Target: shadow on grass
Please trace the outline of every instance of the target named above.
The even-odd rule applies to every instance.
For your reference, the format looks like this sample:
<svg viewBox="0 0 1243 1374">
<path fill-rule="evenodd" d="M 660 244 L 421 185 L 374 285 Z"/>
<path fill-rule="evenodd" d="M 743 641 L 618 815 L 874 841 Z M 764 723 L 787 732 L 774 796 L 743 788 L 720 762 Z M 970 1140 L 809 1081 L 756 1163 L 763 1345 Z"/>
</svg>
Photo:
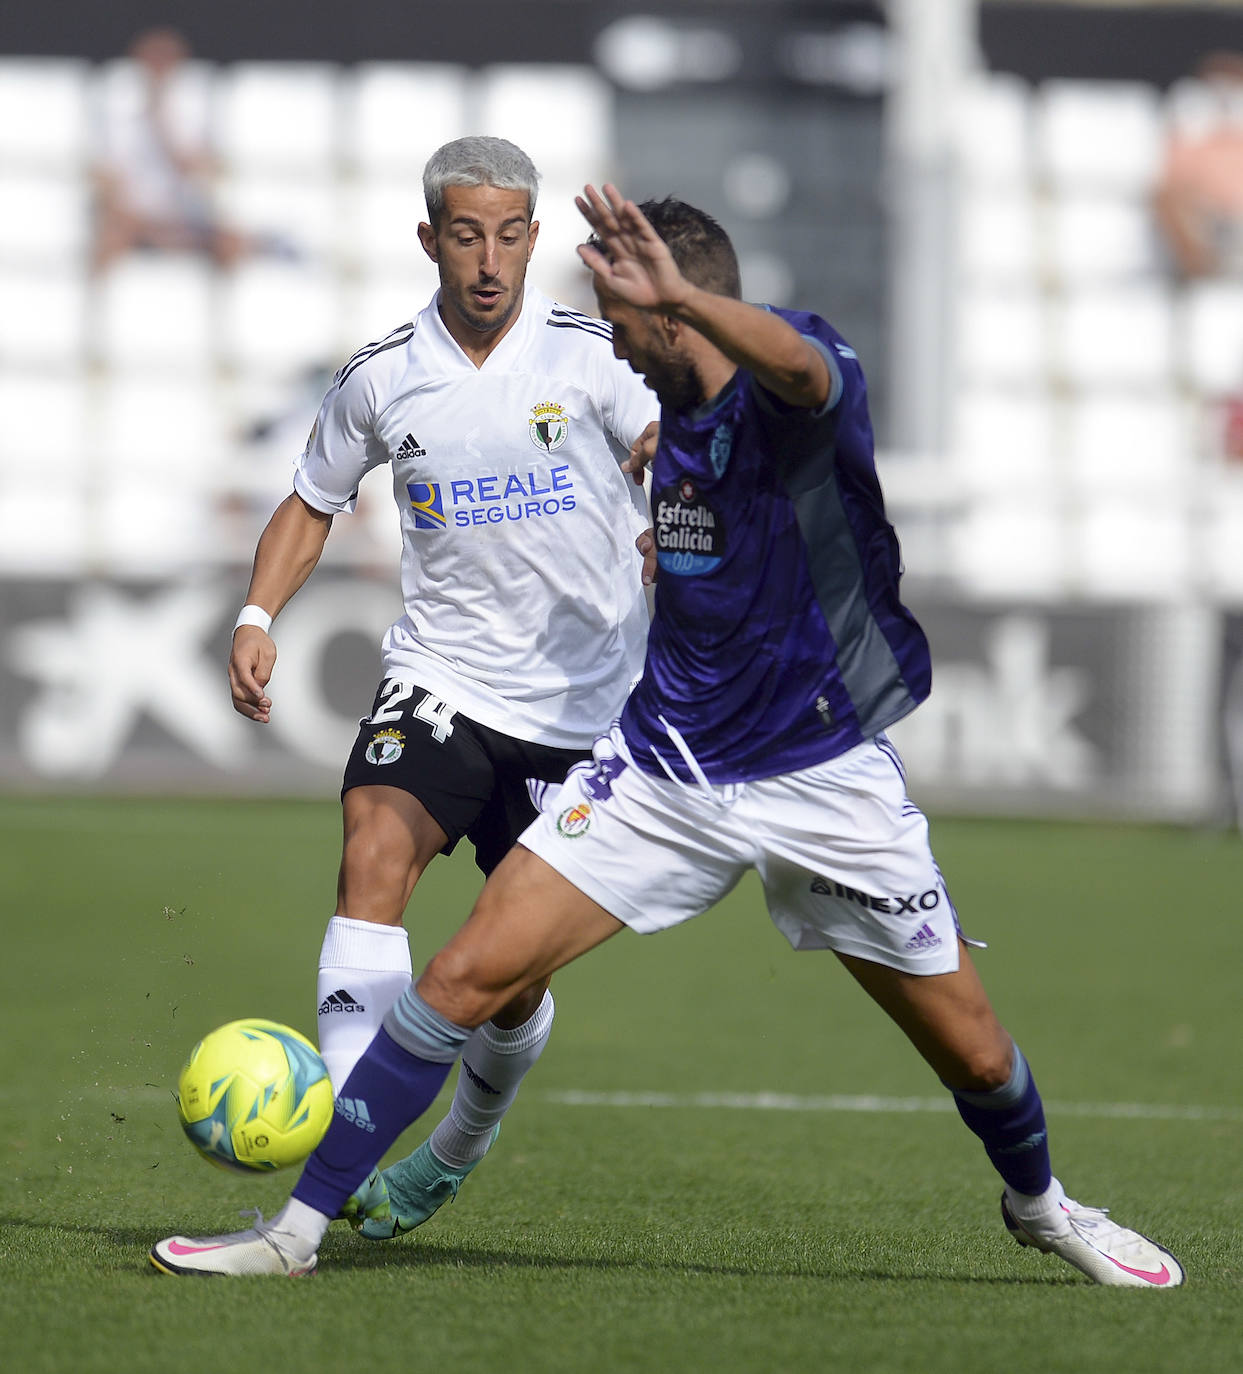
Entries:
<svg viewBox="0 0 1243 1374">
<path fill-rule="evenodd" d="M 1083 1285 L 1083 1281 L 1068 1269 L 1021 1275 L 934 1274 L 855 1265 L 793 1266 L 758 1262 L 750 1265 L 705 1264 L 629 1254 L 609 1256 L 573 1255 L 437 1243 L 433 1240 L 381 1242 L 354 1241 L 343 1234 L 330 1234 L 320 1252 L 321 1273 L 411 1272 L 537 1270 L 559 1272 L 703 1275 L 728 1278 L 801 1279 L 841 1283 L 878 1281 L 1029 1288 Z M 0 1226 L 13 1237 L 14 1231 L 59 1232 L 82 1237 L 93 1236 L 120 1251 L 132 1253 L 135 1264 L 158 1276 L 145 1257 L 158 1235 L 150 1229 L 35 1221 L 27 1217 L 0 1216 Z"/>
</svg>

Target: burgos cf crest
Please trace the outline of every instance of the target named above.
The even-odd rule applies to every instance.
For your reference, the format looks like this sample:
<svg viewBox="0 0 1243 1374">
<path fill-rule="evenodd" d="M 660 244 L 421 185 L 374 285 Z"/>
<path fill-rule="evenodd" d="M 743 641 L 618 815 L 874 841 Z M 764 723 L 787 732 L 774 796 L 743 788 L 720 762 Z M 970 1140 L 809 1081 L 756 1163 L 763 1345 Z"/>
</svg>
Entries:
<svg viewBox="0 0 1243 1374">
<path fill-rule="evenodd" d="M 560 448 L 568 436 L 569 418 L 565 410 L 560 404 L 553 402 L 541 402 L 532 408 L 529 431 L 533 444 L 543 452 L 550 453 Z"/>
<path fill-rule="evenodd" d="M 374 765 L 386 765 L 397 761 L 402 755 L 404 748 L 404 734 L 394 729 L 386 729 L 377 732 L 367 746 L 364 756 L 368 762 Z"/>
<path fill-rule="evenodd" d="M 440 484 L 416 483 L 407 483 L 407 489 L 414 515 L 415 529 L 444 529 L 446 525 Z"/>
</svg>

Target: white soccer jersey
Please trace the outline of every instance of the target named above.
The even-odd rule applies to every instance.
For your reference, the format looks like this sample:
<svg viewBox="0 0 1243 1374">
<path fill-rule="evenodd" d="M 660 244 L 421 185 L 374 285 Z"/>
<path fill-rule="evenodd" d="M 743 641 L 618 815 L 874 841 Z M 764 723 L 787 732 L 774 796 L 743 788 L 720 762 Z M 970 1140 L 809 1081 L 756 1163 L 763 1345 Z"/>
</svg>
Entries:
<svg viewBox="0 0 1243 1374">
<path fill-rule="evenodd" d="M 443 325 L 435 298 L 413 321 L 356 353 L 336 375 L 295 472 L 294 489 L 312 507 L 326 513 L 353 510 L 362 475 L 389 462 L 403 531 L 402 586 L 404 612 L 382 642 L 385 674 L 418 683 L 465 715 L 512 736 L 559 747 L 586 747 L 617 713 L 642 667 L 648 618 L 635 539 L 648 523 L 644 491 L 619 469 L 630 445 L 659 411 L 654 396 L 627 366 L 613 358 L 609 325 L 557 304 L 527 285 L 520 315 L 480 368 L 468 359 Z"/>
</svg>

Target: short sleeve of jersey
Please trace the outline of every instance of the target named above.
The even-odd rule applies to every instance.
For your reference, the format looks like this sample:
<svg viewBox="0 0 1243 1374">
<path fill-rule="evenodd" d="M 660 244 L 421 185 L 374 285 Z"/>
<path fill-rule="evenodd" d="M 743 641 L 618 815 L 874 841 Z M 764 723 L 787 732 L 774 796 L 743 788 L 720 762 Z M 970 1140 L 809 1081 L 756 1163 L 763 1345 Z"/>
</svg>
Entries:
<svg viewBox="0 0 1243 1374">
<path fill-rule="evenodd" d="M 598 395 L 605 426 L 623 448 L 628 450 L 650 422 L 659 420 L 660 405 L 654 393 L 640 376 L 609 355 L 598 369 Z"/>
<path fill-rule="evenodd" d="M 828 396 L 822 405 L 812 410 L 787 404 L 755 382 L 755 391 L 759 405 L 771 414 L 797 418 L 800 414 L 813 420 L 824 418 L 836 409 L 857 376 L 862 383 L 862 375 L 855 352 L 837 338 L 824 322 L 809 314 L 774 310 L 788 321 L 824 359 L 828 370 L 830 384 Z"/>
<path fill-rule="evenodd" d="M 294 490 L 313 508 L 327 514 L 354 511 L 361 478 L 371 469 L 389 460 L 390 454 L 375 434 L 374 423 L 376 412 L 376 369 L 356 369 L 332 386 L 321 405 L 304 450 L 295 466 Z"/>
</svg>

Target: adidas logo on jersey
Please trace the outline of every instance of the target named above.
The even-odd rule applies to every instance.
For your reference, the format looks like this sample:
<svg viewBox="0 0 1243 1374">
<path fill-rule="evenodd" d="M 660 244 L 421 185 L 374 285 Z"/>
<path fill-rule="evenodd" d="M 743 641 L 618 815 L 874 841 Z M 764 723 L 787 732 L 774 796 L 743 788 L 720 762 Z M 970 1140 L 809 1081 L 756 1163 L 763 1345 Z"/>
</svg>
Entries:
<svg viewBox="0 0 1243 1374">
<path fill-rule="evenodd" d="M 905 948 L 910 951 L 931 950 L 940 947 L 942 943 L 941 939 L 926 922 L 905 944 Z"/>
<path fill-rule="evenodd" d="M 335 1013 L 346 1013 L 351 1014 L 362 1013 L 366 1011 L 365 1006 L 357 1002 L 347 990 L 340 989 L 325 998 L 318 1008 L 318 1014 L 322 1016 Z"/>
<path fill-rule="evenodd" d="M 408 460 L 425 457 L 427 452 L 412 434 L 408 433 L 399 446 L 396 456 L 397 460 Z"/>
</svg>

